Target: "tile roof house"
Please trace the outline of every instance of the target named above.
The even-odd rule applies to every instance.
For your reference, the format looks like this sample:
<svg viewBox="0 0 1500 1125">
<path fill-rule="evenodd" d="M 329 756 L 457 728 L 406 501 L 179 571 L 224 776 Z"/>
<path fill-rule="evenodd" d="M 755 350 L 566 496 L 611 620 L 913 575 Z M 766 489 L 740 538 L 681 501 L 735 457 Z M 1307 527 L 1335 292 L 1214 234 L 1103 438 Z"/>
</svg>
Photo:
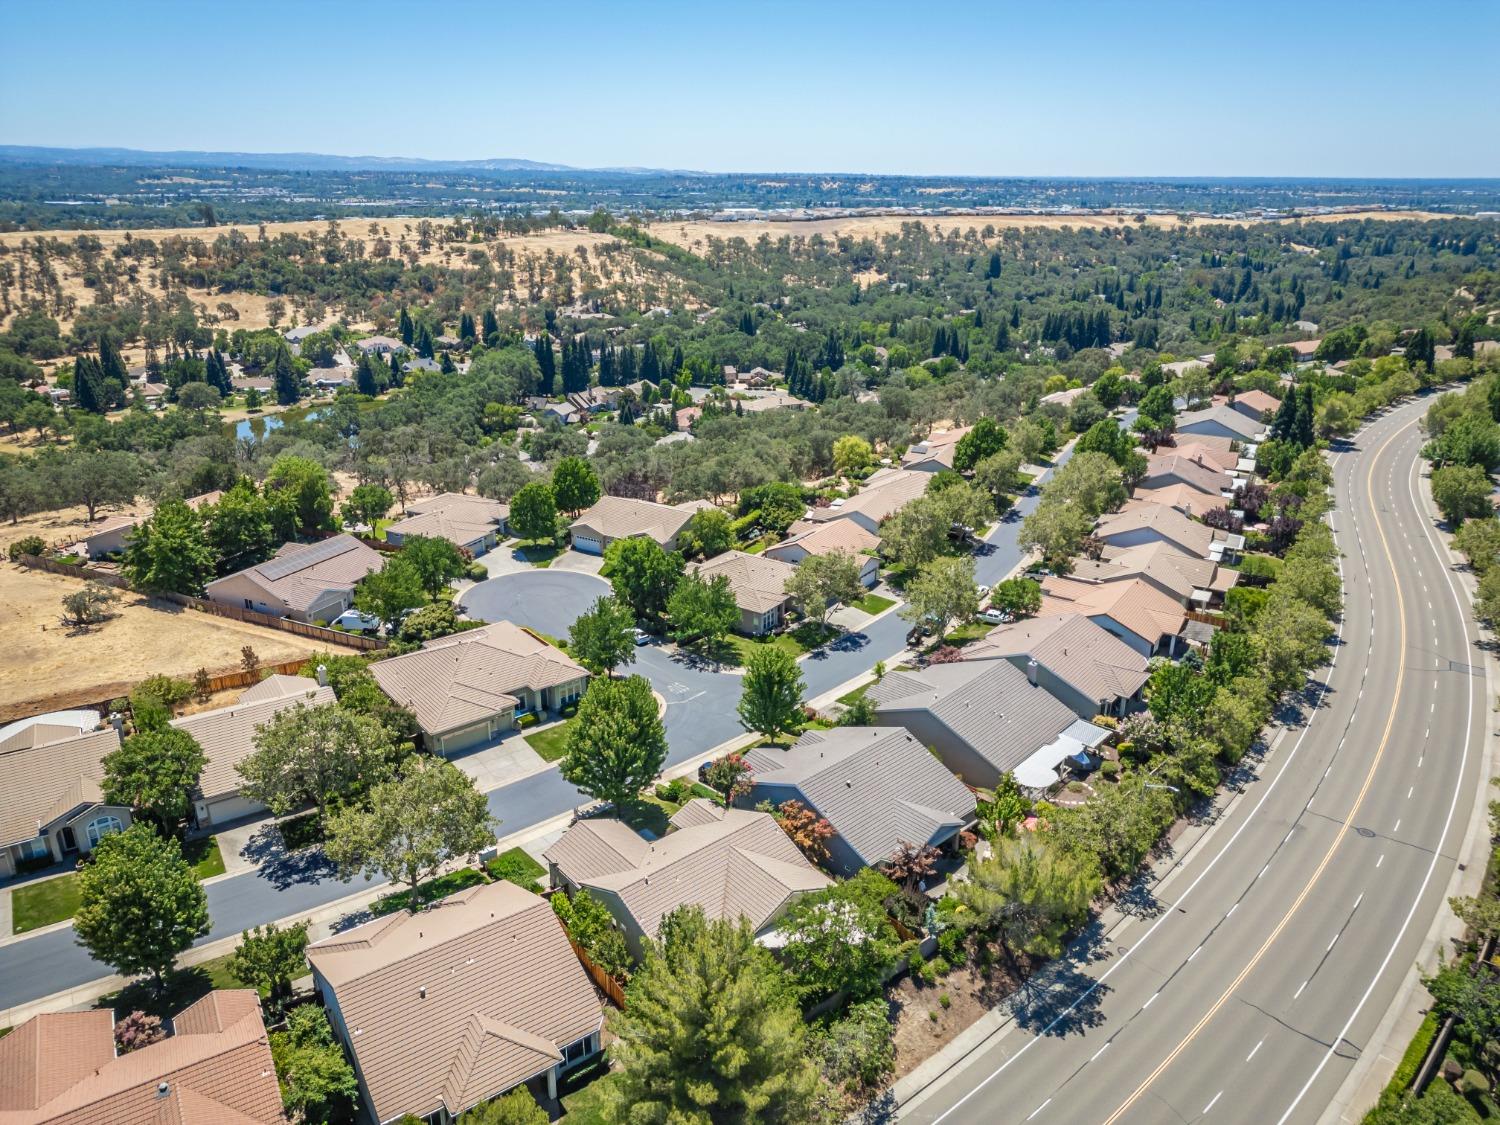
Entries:
<svg viewBox="0 0 1500 1125">
<path fill-rule="evenodd" d="M 735 409 L 739 412 L 750 414 L 781 410 L 803 411 L 810 405 L 808 401 L 780 390 L 771 390 L 766 392 L 734 399 Z"/>
<path fill-rule="evenodd" d="M 0 1122 L 34 1125 L 283 1125 L 285 1114 L 257 994 L 252 990 L 212 991 L 172 1019 L 173 1035 L 124 1055 L 115 1053 L 113 1013 L 107 1010 L 46 1013 L 32 1017 L 0 1041 Z"/>
<path fill-rule="evenodd" d="M 504 880 L 462 891 L 415 913 L 396 913 L 353 928 L 307 947 L 315 984 L 335 1031 L 352 1056 L 369 1118 L 381 1124 L 409 1115 L 447 1123 L 478 1104 L 527 1083 L 546 1083 L 542 1091 L 555 1099 L 560 1075 L 600 1051 L 602 1006 L 551 906 L 543 898 Z"/>
<path fill-rule="evenodd" d="M 605 818 L 577 821 L 545 853 L 553 885 L 573 893 L 582 888 L 604 904 L 617 921 L 634 956 L 642 956 L 645 939 L 656 939 L 663 918 L 681 906 L 700 906 L 708 919 L 745 919 L 758 936 L 767 932 L 796 897 L 829 886 L 832 880 L 812 866 L 768 813 L 721 807 L 701 798 L 691 800 L 670 819 L 676 830 L 649 842 L 618 819 Z"/>
<path fill-rule="evenodd" d="M 667 550 L 676 550 L 678 535 L 696 512 L 709 505 L 700 501 L 679 505 L 667 505 L 645 500 L 615 496 L 604 496 L 569 525 L 573 548 L 586 553 L 599 555 L 615 540 L 639 535 L 651 538 Z"/>
<path fill-rule="evenodd" d="M 1177 435 L 1197 435 L 1220 436 L 1244 442 L 1253 440 L 1266 428 L 1258 418 L 1250 418 L 1240 411 L 1226 405 L 1209 407 L 1180 414 L 1174 424 Z"/>
<path fill-rule="evenodd" d="M 1208 511 L 1225 507 L 1227 501 L 1219 495 L 1204 493 L 1189 485 L 1179 483 L 1156 488 L 1136 488 L 1130 499 L 1141 503 L 1167 506 L 1196 519 L 1201 519 Z"/>
<path fill-rule="evenodd" d="M 271 559 L 207 584 L 206 598 L 225 605 L 306 622 L 333 621 L 352 605 L 354 589 L 360 579 L 384 567 L 384 556 L 352 536 L 343 534 L 309 544 L 287 543 Z"/>
<path fill-rule="evenodd" d="M 1231 443 L 1227 439 L 1215 440 L 1196 437 L 1172 446 L 1163 446 L 1154 451 L 1156 456 L 1176 455 L 1224 472 L 1228 472 L 1236 467 L 1241 457 L 1240 453 L 1230 448 Z"/>
<path fill-rule="evenodd" d="M 796 567 L 785 561 L 731 549 L 707 560 L 690 564 L 686 570 L 708 581 L 721 576 L 727 580 L 740 612 L 739 631 L 751 636 L 760 636 L 774 631 L 782 625 L 793 600 L 786 592 L 786 583 L 796 572 Z"/>
<path fill-rule="evenodd" d="M 93 850 L 101 838 L 130 825 L 132 817 L 129 807 L 107 804 L 102 796 L 103 758 L 120 746 L 119 733 L 111 726 L 79 732 L 78 727 L 42 721 L 24 726 L 8 735 L 0 752 L 0 877 L 13 876 L 26 861 L 59 862 Z"/>
<path fill-rule="evenodd" d="M 1071 708 L 1078 717 L 1088 720 L 1099 714 L 1124 715 L 1138 703 L 1149 674 L 1148 659 L 1081 613 L 1065 613 L 1002 625 L 962 650 L 964 661 L 1004 659 Z"/>
<path fill-rule="evenodd" d="M 919 671 L 893 671 L 871 686 L 866 696 L 874 705 L 880 725 L 901 725 L 939 756 L 944 766 L 972 786 L 993 787 L 1001 777 L 1067 729 L 1077 718 L 1073 710 L 1006 661 L 974 661 L 930 666 Z"/>
<path fill-rule="evenodd" d="M 1278 410 L 1281 404 L 1279 399 L 1259 389 L 1251 389 L 1236 394 L 1234 399 L 1228 405 L 1232 408 L 1257 421 L 1263 421 Z"/>
<path fill-rule="evenodd" d="M 518 714 L 555 711 L 580 698 L 586 686 L 589 673 L 560 650 L 510 622 L 498 621 L 477 629 L 427 641 L 419 650 L 372 663 L 369 669 L 379 687 L 397 703 L 413 711 L 429 750 L 445 755 L 477 747 L 516 727 Z"/>
<path fill-rule="evenodd" d="M 1137 546 L 1156 541 L 1170 542 L 1186 553 L 1217 562 L 1232 562 L 1244 546 L 1244 535 L 1213 529 L 1190 518 L 1176 508 L 1160 504 L 1132 500 L 1127 502 L 1119 511 L 1101 518 L 1094 532 L 1095 537 L 1112 547 Z"/>
<path fill-rule="evenodd" d="M 813 509 L 805 519 L 815 523 L 825 523 L 843 519 L 852 520 L 868 532 L 879 535 L 880 523 L 911 501 L 925 494 L 934 474 L 897 468 L 881 468 L 865 480 L 858 493 L 851 497 L 834 501 L 827 507 Z"/>
<path fill-rule="evenodd" d="M 808 731 L 790 748 L 760 747 L 745 754 L 751 769 L 752 791 L 746 802 L 752 805 L 767 801 L 776 806 L 795 799 L 829 821 L 836 834 L 828 841 L 830 870 L 845 877 L 888 860 L 903 844 L 944 846 L 974 821 L 976 801 L 972 792 L 929 753 L 904 727 L 838 727 L 824 731 Z"/>
<path fill-rule="evenodd" d="M 384 336 L 374 336 L 355 341 L 355 345 L 366 354 L 386 354 L 392 352 L 405 350 L 405 346 L 400 340 Z"/>
<path fill-rule="evenodd" d="M 1221 569 L 1216 562 L 1186 554 L 1174 544 L 1166 541 L 1158 541 L 1133 547 L 1117 548 L 1106 547 L 1100 560 L 1079 559 L 1068 578 L 1080 581 L 1099 582 L 1124 581 L 1139 577 L 1186 608 L 1201 608 L 1222 599 L 1223 593 L 1234 584 L 1238 576 L 1236 572 Z"/>
<path fill-rule="evenodd" d="M 147 517 L 131 515 L 114 515 L 106 517 L 93 527 L 80 541 L 86 556 L 93 561 L 105 556 L 123 551 L 132 532 Z"/>
<path fill-rule="evenodd" d="M 1211 454 L 1191 456 L 1175 452 L 1154 454 L 1147 457 L 1147 469 L 1139 484 L 1147 488 L 1158 488 L 1178 484 L 1186 485 L 1210 496 L 1221 497 L 1234 489 L 1235 481 L 1224 468 L 1211 459 Z"/>
<path fill-rule="evenodd" d="M 868 588 L 877 584 L 879 573 L 879 560 L 876 554 L 880 544 L 879 537 L 851 518 L 821 523 L 801 519 L 789 527 L 787 539 L 766 548 L 762 553 L 763 557 L 776 559 L 796 565 L 809 556 L 839 553 L 854 557 L 860 564 L 860 581 Z"/>
<path fill-rule="evenodd" d="M 207 760 L 193 797 L 194 816 L 198 827 L 219 825 L 264 811 L 265 806 L 240 795 L 241 778 L 236 767 L 253 752 L 255 731 L 283 711 L 298 705 L 313 707 L 336 703 L 333 689 L 306 677 L 273 675 L 244 692 L 234 705 L 172 719 L 170 725 L 191 735 L 203 749 Z"/>
<path fill-rule="evenodd" d="M 410 534 L 446 539 L 478 558 L 491 550 L 506 536 L 509 505 L 479 496 L 456 493 L 443 493 L 407 504 L 405 517 L 388 525 L 386 529 L 386 540 L 399 547 Z"/>
<path fill-rule="evenodd" d="M 913 471 L 936 472 L 953 468 L 954 456 L 958 443 L 973 427 L 960 427 L 929 434 L 924 440 L 911 444 L 901 458 L 901 468 Z"/>
<path fill-rule="evenodd" d="M 1187 620 L 1182 605 L 1143 579 L 1134 577 L 1123 581 L 1097 583 L 1053 576 L 1043 579 L 1043 600 L 1039 616 L 1081 613 L 1147 658 L 1160 652 L 1173 655 L 1179 647 L 1179 636 Z"/>
</svg>

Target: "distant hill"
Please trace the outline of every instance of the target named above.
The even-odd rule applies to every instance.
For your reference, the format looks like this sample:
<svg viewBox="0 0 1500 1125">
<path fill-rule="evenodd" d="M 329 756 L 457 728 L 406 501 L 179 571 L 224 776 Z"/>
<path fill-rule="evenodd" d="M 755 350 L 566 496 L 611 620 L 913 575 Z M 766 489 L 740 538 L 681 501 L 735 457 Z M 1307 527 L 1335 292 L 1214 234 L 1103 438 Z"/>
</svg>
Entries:
<svg viewBox="0 0 1500 1125">
<path fill-rule="evenodd" d="M 401 157 L 347 156 L 311 153 L 263 153 L 184 151 L 150 151 L 119 148 L 64 148 L 37 146 L 0 145 L 0 161 L 31 164 L 110 165 L 149 167 L 230 167 L 301 171 L 438 171 L 563 172 L 579 170 L 567 165 L 512 158 L 443 161 Z"/>
</svg>

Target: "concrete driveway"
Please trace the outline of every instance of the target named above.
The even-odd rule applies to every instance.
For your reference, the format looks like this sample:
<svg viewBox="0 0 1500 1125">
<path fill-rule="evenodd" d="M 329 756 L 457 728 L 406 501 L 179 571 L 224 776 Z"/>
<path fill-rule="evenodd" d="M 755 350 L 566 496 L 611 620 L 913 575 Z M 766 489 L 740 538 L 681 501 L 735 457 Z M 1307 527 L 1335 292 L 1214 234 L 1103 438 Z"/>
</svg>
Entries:
<svg viewBox="0 0 1500 1125">
<path fill-rule="evenodd" d="M 556 571 L 564 571 L 599 575 L 604 561 L 602 556 L 590 554 L 570 549 L 559 555 L 551 564 L 549 569 Z"/>
</svg>

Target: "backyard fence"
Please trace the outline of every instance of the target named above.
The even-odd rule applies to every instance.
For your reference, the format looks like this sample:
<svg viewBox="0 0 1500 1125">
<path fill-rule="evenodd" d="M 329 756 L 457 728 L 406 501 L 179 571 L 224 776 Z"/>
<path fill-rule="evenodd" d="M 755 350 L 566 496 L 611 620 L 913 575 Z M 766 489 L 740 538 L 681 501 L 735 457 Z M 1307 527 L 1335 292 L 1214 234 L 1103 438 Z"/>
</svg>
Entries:
<svg viewBox="0 0 1500 1125">
<path fill-rule="evenodd" d="M 625 1010 L 625 994 L 620 982 L 593 961 L 582 947 L 569 936 L 569 942 L 584 969 L 598 988 L 605 993 L 618 1009 Z"/>
</svg>

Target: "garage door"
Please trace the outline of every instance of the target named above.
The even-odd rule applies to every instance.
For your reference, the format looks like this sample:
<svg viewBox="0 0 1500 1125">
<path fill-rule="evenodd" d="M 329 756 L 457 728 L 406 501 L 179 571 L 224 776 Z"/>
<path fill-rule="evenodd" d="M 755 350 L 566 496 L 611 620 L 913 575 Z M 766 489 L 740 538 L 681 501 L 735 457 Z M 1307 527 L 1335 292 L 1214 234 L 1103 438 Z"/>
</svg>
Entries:
<svg viewBox="0 0 1500 1125">
<path fill-rule="evenodd" d="M 446 756 L 479 746 L 490 740 L 492 736 L 492 729 L 503 729 L 504 723 L 497 721 L 487 721 L 443 735 L 438 751 Z"/>
<path fill-rule="evenodd" d="M 581 552 L 597 555 L 602 555 L 604 551 L 604 544 L 600 539 L 585 535 L 575 534 L 572 540 L 572 544 L 575 549 Z"/>
<path fill-rule="evenodd" d="M 223 798 L 207 803 L 205 810 L 207 814 L 205 824 L 217 826 L 236 820 L 265 812 L 265 805 L 237 795 Z"/>
</svg>

